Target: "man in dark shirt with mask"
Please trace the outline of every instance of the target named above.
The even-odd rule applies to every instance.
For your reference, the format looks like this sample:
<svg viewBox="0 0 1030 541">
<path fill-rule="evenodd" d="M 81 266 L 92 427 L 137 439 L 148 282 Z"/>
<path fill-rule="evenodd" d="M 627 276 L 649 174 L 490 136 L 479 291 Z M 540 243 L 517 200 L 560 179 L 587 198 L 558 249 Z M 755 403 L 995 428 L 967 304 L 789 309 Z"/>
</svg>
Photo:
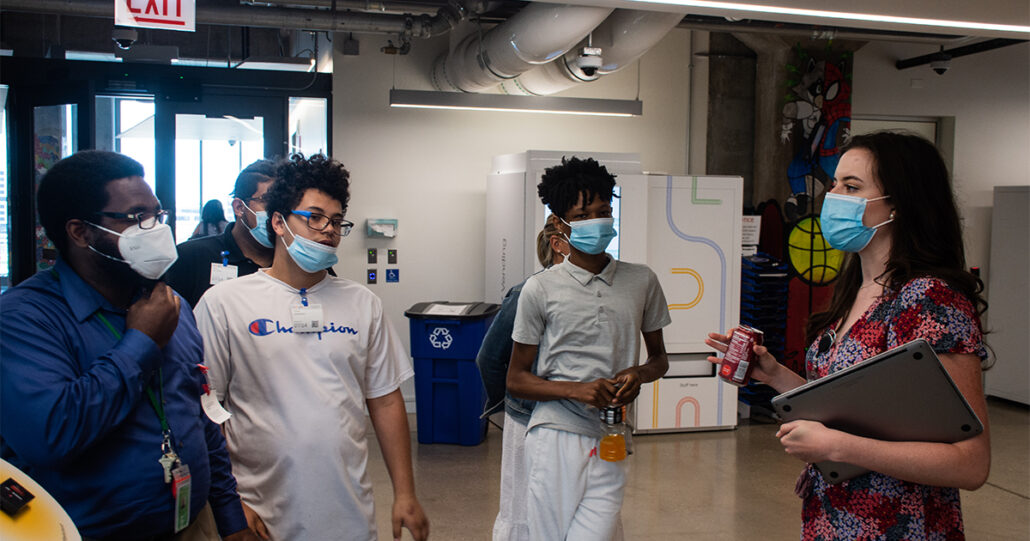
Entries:
<svg viewBox="0 0 1030 541">
<path fill-rule="evenodd" d="M 260 268 L 271 267 L 274 251 L 266 225 L 264 195 L 273 182 L 275 173 L 275 161 L 262 159 L 253 163 L 240 172 L 236 180 L 233 195 L 232 207 L 236 221 L 229 224 L 222 234 L 190 240 L 178 246 L 179 259 L 166 274 L 166 282 L 193 307 L 211 285 L 221 281 L 254 273 Z"/>
<path fill-rule="evenodd" d="M 174 242 L 159 201 L 143 179 L 143 166 L 126 156 L 106 151 L 83 151 L 56 163 L 42 179 L 38 191 L 38 217 L 61 255 L 53 269 L 39 273 L 4 294 L 0 306 L 0 455 L 43 486 L 69 514 L 79 531 L 89 539 L 160 540 L 186 535 L 191 539 L 257 540 L 247 525 L 220 429 L 202 412 L 201 399 L 206 388 L 201 340 L 191 310 L 169 287 L 157 280 L 176 259 Z"/>
</svg>

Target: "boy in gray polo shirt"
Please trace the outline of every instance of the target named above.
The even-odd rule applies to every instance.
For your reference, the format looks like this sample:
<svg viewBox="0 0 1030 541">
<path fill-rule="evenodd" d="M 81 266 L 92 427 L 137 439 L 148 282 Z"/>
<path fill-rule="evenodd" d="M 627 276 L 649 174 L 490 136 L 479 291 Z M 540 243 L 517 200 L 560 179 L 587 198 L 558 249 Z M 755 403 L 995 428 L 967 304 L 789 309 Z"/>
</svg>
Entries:
<svg viewBox="0 0 1030 541">
<path fill-rule="evenodd" d="M 605 462 L 597 456 L 597 444 L 603 435 L 598 408 L 629 404 L 637 397 L 641 384 L 657 380 L 669 369 L 661 328 L 671 323 L 667 304 L 656 275 L 647 266 L 617 261 L 604 252 L 615 235 L 611 206 L 615 177 L 594 160 L 573 158 L 546 170 L 538 187 L 539 196 L 552 212 L 551 218 L 572 247 L 567 260 L 531 277 L 522 288 L 512 337 L 514 342 L 506 386 L 513 396 L 535 400 L 537 405 L 530 420 L 525 443 L 529 487 L 528 520 L 533 540 L 548 541 L 557 539 L 595 541 L 611 540 L 615 532 L 625 484 L 625 462 Z M 638 364 L 641 335 L 649 358 L 644 364 Z"/>
</svg>

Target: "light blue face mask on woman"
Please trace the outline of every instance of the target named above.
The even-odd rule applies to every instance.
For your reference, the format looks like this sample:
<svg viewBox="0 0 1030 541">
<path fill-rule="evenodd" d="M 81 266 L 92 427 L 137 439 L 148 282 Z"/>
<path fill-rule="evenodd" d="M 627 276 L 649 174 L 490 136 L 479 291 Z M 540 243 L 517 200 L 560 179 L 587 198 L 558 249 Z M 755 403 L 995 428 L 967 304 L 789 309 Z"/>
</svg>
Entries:
<svg viewBox="0 0 1030 541">
<path fill-rule="evenodd" d="M 617 234 L 614 228 L 614 219 L 609 217 L 571 222 L 561 221 L 571 228 L 571 235 L 566 237 L 571 246 L 584 253 L 595 255 L 604 252 L 607 247 Z"/>
<path fill-rule="evenodd" d="M 313 273 L 329 268 L 338 262 L 337 251 L 335 247 L 330 247 L 303 237 L 295 235 L 284 220 L 283 224 L 294 238 L 293 242 L 287 246 L 288 253 L 297 265 L 306 272 Z"/>
<path fill-rule="evenodd" d="M 867 202 L 889 198 L 889 196 L 867 199 L 855 196 L 831 193 L 827 193 L 822 208 L 820 219 L 823 236 L 833 248 L 847 252 L 859 252 L 869 244 L 878 228 L 894 220 L 892 212 L 891 218 L 875 226 L 870 227 L 862 224 Z"/>
</svg>

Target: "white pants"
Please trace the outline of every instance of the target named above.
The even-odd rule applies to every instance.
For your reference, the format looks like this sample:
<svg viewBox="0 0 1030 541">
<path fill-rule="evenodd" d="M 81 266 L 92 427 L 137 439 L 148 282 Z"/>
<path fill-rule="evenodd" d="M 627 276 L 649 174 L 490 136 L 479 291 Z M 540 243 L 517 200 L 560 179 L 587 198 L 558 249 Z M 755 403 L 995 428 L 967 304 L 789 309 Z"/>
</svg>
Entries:
<svg viewBox="0 0 1030 541">
<path fill-rule="evenodd" d="M 525 440 L 527 425 L 514 420 L 510 415 L 505 415 L 503 434 L 500 495 L 500 505 L 493 529 L 493 541 L 530 541 L 527 516 L 528 478 L 525 457 Z"/>
<path fill-rule="evenodd" d="M 625 462 L 607 462 L 597 456 L 598 439 L 563 431 L 540 427 L 536 427 L 527 433 L 525 445 L 526 463 L 529 474 L 527 515 L 531 541 L 608 541 L 622 538 L 620 513 L 626 479 Z"/>
</svg>

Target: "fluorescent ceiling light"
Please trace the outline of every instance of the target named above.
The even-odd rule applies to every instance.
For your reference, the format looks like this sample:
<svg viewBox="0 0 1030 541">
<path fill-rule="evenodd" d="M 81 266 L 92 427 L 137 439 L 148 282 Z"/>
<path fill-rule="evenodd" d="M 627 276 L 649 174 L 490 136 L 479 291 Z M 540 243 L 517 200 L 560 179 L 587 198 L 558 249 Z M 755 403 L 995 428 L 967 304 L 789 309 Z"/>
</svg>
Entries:
<svg viewBox="0 0 1030 541">
<path fill-rule="evenodd" d="M 122 62 L 122 58 L 115 56 L 114 53 L 110 53 L 86 51 L 77 51 L 69 50 L 65 52 L 65 60 L 71 60 L 94 61 L 117 62 Z"/>
<path fill-rule="evenodd" d="M 315 60 L 311 58 L 285 57 L 257 57 L 253 56 L 246 59 L 235 67 L 238 69 L 246 69 L 308 72 L 313 71 L 315 67 Z"/>
<path fill-rule="evenodd" d="M 638 116 L 642 114 L 642 102 L 638 100 L 622 100 L 541 96 L 520 96 L 506 95 L 390 89 L 390 107 L 396 107 L 471 110 L 604 116 Z"/>
<path fill-rule="evenodd" d="M 910 25 L 965 29 L 989 30 L 1003 32 L 1030 33 L 1030 26 L 1011 25 L 987 23 L 968 21 L 959 21 L 895 16 L 866 13 L 842 12 L 807 9 L 778 6 L 704 0 L 630 0 L 635 2 L 737 11 L 743 11 L 809 17 L 831 18 L 847 20 L 881 22 Z"/>
</svg>

